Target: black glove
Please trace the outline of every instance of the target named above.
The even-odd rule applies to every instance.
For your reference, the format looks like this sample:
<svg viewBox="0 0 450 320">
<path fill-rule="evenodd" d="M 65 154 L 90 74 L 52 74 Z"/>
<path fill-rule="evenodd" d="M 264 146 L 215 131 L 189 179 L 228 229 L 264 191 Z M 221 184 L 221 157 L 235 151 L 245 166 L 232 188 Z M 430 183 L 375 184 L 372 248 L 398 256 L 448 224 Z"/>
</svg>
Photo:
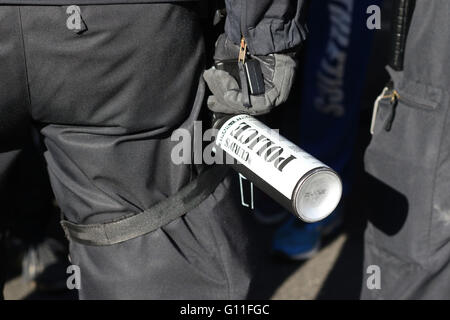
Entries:
<svg viewBox="0 0 450 320">
<path fill-rule="evenodd" d="M 228 72 L 213 67 L 205 71 L 204 78 L 213 94 L 208 99 L 208 108 L 216 113 L 261 115 L 270 112 L 274 107 L 278 106 L 287 100 L 294 80 L 296 66 L 296 62 L 292 56 L 287 54 L 272 54 L 265 56 L 254 56 L 250 55 L 250 59 L 255 59 L 260 63 L 262 74 L 264 79 L 265 93 L 260 95 L 250 95 L 248 100 L 246 93 L 246 83 L 242 84 L 244 91 L 240 88 L 236 79 Z M 224 33 L 217 40 L 214 58 L 216 62 L 225 61 L 236 61 L 237 67 L 240 48 L 229 40 Z"/>
</svg>

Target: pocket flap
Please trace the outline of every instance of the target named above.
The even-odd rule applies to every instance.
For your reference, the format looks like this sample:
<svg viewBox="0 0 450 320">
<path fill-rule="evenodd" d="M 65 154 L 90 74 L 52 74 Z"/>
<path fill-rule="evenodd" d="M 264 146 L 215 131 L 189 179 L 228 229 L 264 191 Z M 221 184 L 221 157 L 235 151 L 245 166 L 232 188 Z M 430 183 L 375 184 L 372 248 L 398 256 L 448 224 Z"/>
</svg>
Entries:
<svg viewBox="0 0 450 320">
<path fill-rule="evenodd" d="M 442 94 L 442 89 L 438 88 L 422 83 L 405 79 L 403 72 L 399 72 L 392 69 L 391 67 L 387 66 L 386 68 L 390 76 L 394 83 L 394 87 L 397 91 L 402 101 L 411 106 L 416 107 L 427 109 L 429 110 L 436 109 L 439 104 L 441 100 Z"/>
</svg>

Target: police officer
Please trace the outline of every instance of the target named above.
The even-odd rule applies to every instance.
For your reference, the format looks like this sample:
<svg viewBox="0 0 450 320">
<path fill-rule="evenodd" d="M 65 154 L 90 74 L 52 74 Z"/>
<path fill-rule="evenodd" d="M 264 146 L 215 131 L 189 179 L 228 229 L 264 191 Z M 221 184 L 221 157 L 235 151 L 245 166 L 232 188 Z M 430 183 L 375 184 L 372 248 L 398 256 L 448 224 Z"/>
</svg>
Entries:
<svg viewBox="0 0 450 320">
<path fill-rule="evenodd" d="M 446 0 L 427 1 L 423 0 L 412 1 L 397 1 L 399 18 L 397 22 L 391 62 L 387 68 L 392 80 L 378 99 L 375 110 L 372 129 L 373 135 L 365 155 L 365 168 L 374 178 L 370 207 L 370 221 L 365 234 L 365 273 L 362 295 L 363 299 L 450 299 L 450 204 L 449 200 L 450 180 L 450 131 L 449 115 L 450 99 L 450 80 L 448 69 L 450 62 L 449 22 L 450 2 Z M 405 27 L 408 17 L 407 12 L 412 12 L 412 16 L 409 31 Z"/>
<path fill-rule="evenodd" d="M 83 299 L 204 299 L 246 298 L 250 280 L 247 253 L 247 234 L 229 191 L 230 181 L 221 167 L 205 168 L 192 165 L 175 165 L 171 160 L 171 132 L 182 127 L 192 132 L 206 94 L 206 88 L 202 75 L 205 68 L 205 46 L 198 13 L 199 1 L 109 0 L 80 0 L 75 4 L 65 0 L 0 0 L 0 160 L 0 202 L 5 203 L 6 177 L 21 151 L 27 128 L 32 125 L 38 127 L 43 136 L 47 149 L 45 156 L 54 193 L 64 215 L 63 225 L 70 242 L 71 263 L 79 267 L 81 283 L 79 295 Z M 249 112 L 248 97 L 255 113 L 266 113 L 284 101 L 289 93 L 295 63 L 292 54 L 305 37 L 301 16 L 303 0 L 227 0 L 226 34 L 218 46 L 218 52 L 238 51 L 243 38 L 249 55 L 262 61 L 267 94 L 249 97 L 237 87 L 228 74 L 212 68 L 207 78 L 214 95 L 209 104 L 213 110 L 239 112 Z M 234 53 L 229 57 L 238 60 Z"/>
</svg>

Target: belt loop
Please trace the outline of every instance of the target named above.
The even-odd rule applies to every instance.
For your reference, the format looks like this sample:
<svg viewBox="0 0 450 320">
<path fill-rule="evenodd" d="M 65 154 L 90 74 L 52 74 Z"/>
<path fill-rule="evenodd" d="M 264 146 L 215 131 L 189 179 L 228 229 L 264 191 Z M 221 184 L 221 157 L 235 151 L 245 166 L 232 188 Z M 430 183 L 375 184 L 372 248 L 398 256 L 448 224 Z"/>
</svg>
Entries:
<svg viewBox="0 0 450 320">
<path fill-rule="evenodd" d="M 379 95 L 375 101 L 373 109 L 372 117 L 371 122 L 370 131 L 371 135 L 373 135 L 376 121 L 377 113 L 378 113 L 379 105 L 380 101 L 385 97 L 386 93 L 389 89 L 386 85 L 381 94 Z"/>
</svg>

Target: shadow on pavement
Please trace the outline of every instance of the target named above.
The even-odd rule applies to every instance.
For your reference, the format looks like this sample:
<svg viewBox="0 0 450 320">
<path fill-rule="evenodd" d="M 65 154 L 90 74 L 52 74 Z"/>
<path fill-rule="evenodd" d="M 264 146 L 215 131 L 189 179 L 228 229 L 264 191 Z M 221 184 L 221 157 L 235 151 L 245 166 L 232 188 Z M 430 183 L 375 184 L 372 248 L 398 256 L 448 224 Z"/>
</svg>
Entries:
<svg viewBox="0 0 450 320">
<path fill-rule="evenodd" d="M 269 250 L 273 234 L 275 230 L 276 226 L 264 226 L 255 222 L 253 218 L 249 215 L 249 219 L 253 225 L 255 233 L 253 236 L 255 242 L 254 251 L 255 256 L 253 258 L 257 264 L 255 270 L 254 278 L 248 298 L 252 300 L 266 300 L 271 298 L 274 293 L 287 278 L 301 266 L 304 262 L 288 262 L 280 258 L 276 258 L 272 256 Z"/>
</svg>

